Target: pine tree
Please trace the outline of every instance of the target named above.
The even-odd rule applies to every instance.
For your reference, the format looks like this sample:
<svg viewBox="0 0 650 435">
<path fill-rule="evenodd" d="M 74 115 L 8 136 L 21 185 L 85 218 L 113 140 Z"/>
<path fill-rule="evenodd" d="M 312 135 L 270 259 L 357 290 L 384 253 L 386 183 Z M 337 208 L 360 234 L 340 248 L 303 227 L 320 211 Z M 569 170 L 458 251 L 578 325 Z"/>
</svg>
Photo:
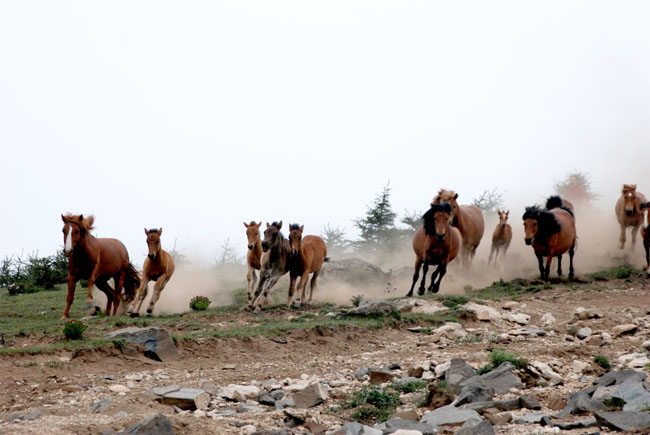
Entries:
<svg viewBox="0 0 650 435">
<path fill-rule="evenodd" d="M 383 188 L 381 193 L 377 195 L 373 203 L 368 209 L 364 218 L 355 219 L 355 225 L 361 232 L 361 244 L 367 246 L 373 247 L 390 244 L 394 239 L 396 234 L 395 219 L 397 214 L 393 212 L 390 200 L 390 188 L 389 183 Z"/>
</svg>

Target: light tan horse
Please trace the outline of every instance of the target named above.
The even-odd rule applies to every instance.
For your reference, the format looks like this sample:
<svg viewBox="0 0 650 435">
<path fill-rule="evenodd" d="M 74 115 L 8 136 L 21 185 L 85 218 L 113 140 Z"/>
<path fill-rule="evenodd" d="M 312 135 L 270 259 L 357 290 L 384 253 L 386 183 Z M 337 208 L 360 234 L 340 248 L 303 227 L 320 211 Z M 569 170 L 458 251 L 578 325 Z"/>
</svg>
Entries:
<svg viewBox="0 0 650 435">
<path fill-rule="evenodd" d="M 324 262 L 330 261 L 327 257 L 327 247 L 324 241 L 321 237 L 312 235 L 303 236 L 303 231 L 304 227 L 297 224 L 290 225 L 289 239 L 292 257 L 290 272 L 290 280 L 292 284 L 296 278 L 300 277 L 296 292 L 298 296 L 295 302 L 295 306 L 299 308 L 301 301 L 305 301 L 305 289 L 311 272 L 312 274 L 309 300 L 305 303 L 310 304 L 317 284 L 317 279 L 321 271 Z M 291 306 L 293 295 L 293 285 L 290 285 L 288 297 L 287 306 Z"/>
<path fill-rule="evenodd" d="M 484 232 L 484 220 L 481 211 L 476 207 L 472 205 L 458 205 L 457 201 L 458 195 L 455 191 L 441 189 L 431 203 L 436 204 L 447 202 L 451 205 L 451 209 L 452 225 L 459 229 L 462 239 L 462 246 L 461 257 L 465 266 L 469 266 L 474 256 L 479 245 Z"/>
<path fill-rule="evenodd" d="M 248 242 L 247 262 L 248 268 L 246 277 L 247 281 L 247 294 L 249 304 L 252 300 L 253 294 L 257 280 L 257 276 L 255 270 L 261 270 L 262 244 L 259 228 L 263 222 L 256 223 L 252 221 L 248 224 L 244 221 L 244 225 L 246 228 L 246 234 Z"/>
<path fill-rule="evenodd" d="M 439 204 L 432 204 L 430 210 L 425 213 L 423 217 L 424 224 L 418 228 L 413 239 L 413 249 L 416 255 L 415 268 L 411 288 L 407 295 L 409 297 L 413 295 L 414 288 L 419 278 L 419 270 L 423 268 L 423 274 L 419 289 L 418 294 L 423 295 L 425 291 L 425 282 L 429 265 L 438 265 L 437 270 L 432 274 L 429 292 L 438 293 L 442 279 L 446 272 L 448 263 L 456 257 L 461 247 L 462 240 L 459 230 L 451 225 L 451 207 L 449 203 L 444 202 Z"/>
<path fill-rule="evenodd" d="M 488 267 L 491 263 L 494 255 L 494 261 L 496 262 L 500 252 L 501 254 L 501 259 L 504 259 L 512 239 L 512 227 L 507 223 L 509 215 L 509 211 L 503 211 L 497 210 L 499 218 L 499 222 L 493 233 L 491 249 L 488 262 Z"/>
<path fill-rule="evenodd" d="M 637 233 L 643 221 L 643 217 L 641 212 L 640 205 L 642 202 L 646 202 L 645 196 L 636 190 L 636 184 L 624 184 L 621 197 L 617 201 L 615 207 L 616 216 L 620 226 L 619 248 L 623 250 L 626 239 L 626 231 L 627 227 L 632 227 L 632 240 L 631 249 L 633 250 L 636 243 Z"/>
<path fill-rule="evenodd" d="M 143 302 L 147 295 L 149 281 L 155 281 L 154 292 L 148 306 L 146 312 L 148 316 L 151 316 L 155 305 L 159 299 L 161 294 L 174 272 L 175 266 L 172 255 L 162 249 L 160 238 L 163 232 L 162 228 L 148 230 L 145 228 L 144 230 L 147 237 L 148 255 L 143 265 L 142 282 L 135 299 L 129 308 L 128 313 L 133 317 L 138 317 Z"/>
<path fill-rule="evenodd" d="M 650 215 L 650 202 L 645 202 L 640 205 L 641 209 L 643 213 L 643 217 L 644 225 L 642 226 L 641 233 L 644 245 L 645 250 L 646 264 L 646 276 L 650 278 Z"/>
</svg>

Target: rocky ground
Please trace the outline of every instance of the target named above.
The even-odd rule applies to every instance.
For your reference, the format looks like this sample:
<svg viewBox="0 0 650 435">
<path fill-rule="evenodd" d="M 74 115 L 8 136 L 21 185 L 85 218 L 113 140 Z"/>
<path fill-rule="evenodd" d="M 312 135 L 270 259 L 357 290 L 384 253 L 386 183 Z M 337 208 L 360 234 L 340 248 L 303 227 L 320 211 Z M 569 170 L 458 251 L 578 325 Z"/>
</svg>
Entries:
<svg viewBox="0 0 650 435">
<path fill-rule="evenodd" d="M 199 434 L 302 433 L 373 434 L 390 433 L 533 434 L 565 432 L 579 434 L 650 431 L 650 389 L 645 381 L 650 364 L 647 352 L 650 346 L 649 284 L 641 279 L 618 280 L 587 286 L 559 285 L 522 296 L 519 300 L 461 301 L 461 321 L 434 327 L 400 322 L 398 312 L 436 313 L 447 308 L 437 299 L 414 299 L 385 303 L 362 301 L 357 312 L 340 311 L 337 315 L 355 314 L 396 318 L 389 326 L 371 330 L 359 327 L 295 329 L 282 336 L 244 338 L 205 338 L 165 345 L 164 331 L 157 334 L 158 348 L 144 356 L 144 347 L 129 344 L 122 348 L 109 344 L 94 350 L 0 357 L 0 433 L 158 433 Z M 361 389 L 397 396 L 398 406 L 387 415 L 388 421 L 378 425 L 371 412 L 359 423 L 351 423 L 352 417 L 365 417 L 358 409 L 372 410 L 373 404 L 350 403 Z M 519 367 L 506 362 L 479 376 L 476 371 L 490 364 L 495 349 L 528 360 Z M 243 311 L 220 319 L 221 324 L 246 323 L 252 314 Z M 279 312 L 275 316 L 296 316 L 291 311 Z M 314 309 L 313 318 L 325 315 Z M 601 365 L 593 361 L 599 354 Z M 604 360 L 612 365 L 603 369 Z"/>
</svg>

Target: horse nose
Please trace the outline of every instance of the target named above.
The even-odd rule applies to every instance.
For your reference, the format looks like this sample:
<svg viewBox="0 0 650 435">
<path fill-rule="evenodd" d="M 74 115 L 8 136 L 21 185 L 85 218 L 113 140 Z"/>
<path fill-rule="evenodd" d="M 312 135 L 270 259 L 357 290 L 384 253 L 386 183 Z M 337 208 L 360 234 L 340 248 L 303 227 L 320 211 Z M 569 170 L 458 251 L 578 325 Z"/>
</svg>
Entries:
<svg viewBox="0 0 650 435">
<path fill-rule="evenodd" d="M 152 260 L 154 259 L 155 255 L 153 254 L 148 254 L 148 258 Z"/>
<path fill-rule="evenodd" d="M 504 222 L 502 225 L 501 223 L 501 228 L 504 229 L 505 229 L 506 226 Z"/>
<path fill-rule="evenodd" d="M 439 241 L 443 241 L 445 237 L 445 234 L 444 233 L 442 234 L 437 233 L 436 236 L 437 240 Z"/>
<path fill-rule="evenodd" d="M 532 241 L 532 238 L 525 238 L 525 241 L 526 245 L 531 245 Z"/>
<path fill-rule="evenodd" d="M 262 248 L 265 252 L 266 251 L 269 249 L 269 243 L 265 241 L 265 242 L 262 243 Z"/>
<path fill-rule="evenodd" d="M 631 216 L 633 212 L 634 211 L 630 210 L 626 209 L 626 214 L 627 216 Z"/>
<path fill-rule="evenodd" d="M 249 244 L 248 247 L 249 250 L 252 250 L 253 249 L 253 245 Z"/>
</svg>

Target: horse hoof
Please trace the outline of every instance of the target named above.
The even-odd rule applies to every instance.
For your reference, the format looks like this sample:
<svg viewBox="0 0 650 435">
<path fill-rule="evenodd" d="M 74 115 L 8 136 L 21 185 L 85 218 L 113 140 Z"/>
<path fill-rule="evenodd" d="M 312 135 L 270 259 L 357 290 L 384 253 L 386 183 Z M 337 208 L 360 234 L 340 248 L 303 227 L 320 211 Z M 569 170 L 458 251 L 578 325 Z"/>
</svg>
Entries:
<svg viewBox="0 0 650 435">
<path fill-rule="evenodd" d="M 135 312 L 131 312 L 133 313 L 130 313 L 130 317 L 133 318 L 135 318 L 140 317 L 139 313 Z"/>
<path fill-rule="evenodd" d="M 253 311 L 254 316 L 255 315 L 259 315 L 261 311 L 260 307 L 256 307 Z"/>
</svg>

